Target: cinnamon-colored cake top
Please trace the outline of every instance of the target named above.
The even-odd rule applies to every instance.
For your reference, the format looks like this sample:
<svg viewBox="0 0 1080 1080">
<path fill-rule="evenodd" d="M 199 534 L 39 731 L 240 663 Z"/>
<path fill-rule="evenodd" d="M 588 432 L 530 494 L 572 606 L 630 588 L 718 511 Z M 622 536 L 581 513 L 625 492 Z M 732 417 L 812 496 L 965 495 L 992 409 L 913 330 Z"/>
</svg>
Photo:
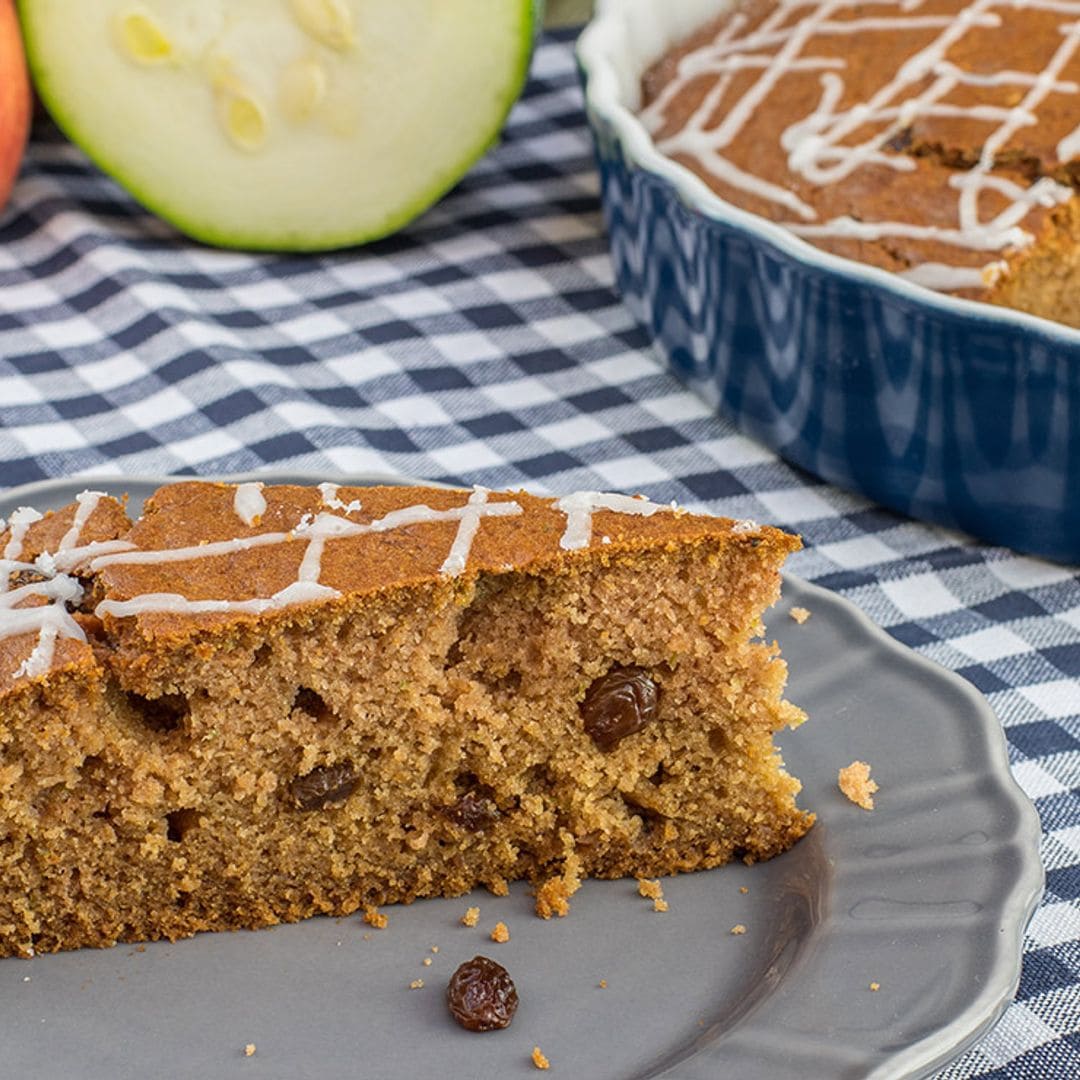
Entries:
<svg viewBox="0 0 1080 1080">
<path fill-rule="evenodd" d="M 1071 199 L 1080 183 L 1080 3 L 1054 0 L 746 0 L 653 66 L 643 79 L 643 119 L 662 151 L 691 168 L 728 201 L 786 226 L 809 241 L 836 253 L 893 270 L 932 288 L 979 291 L 1003 256 L 1030 243 L 1053 208 Z"/>
<path fill-rule="evenodd" d="M 441 579 L 466 579 L 481 572 L 552 568 L 597 548 L 613 554 L 649 547 L 691 543 L 712 535 L 762 547 L 779 558 L 800 545 L 797 537 L 753 523 L 696 515 L 627 496 L 585 492 L 553 500 L 524 494 L 413 487 L 342 488 L 329 484 L 311 487 L 191 482 L 165 486 L 146 502 L 142 517 L 128 530 L 118 503 L 86 492 L 77 504 L 23 530 L 17 519 L 0 535 L 0 546 L 7 545 L 10 572 L 23 573 L 31 583 L 0 606 L 0 690 L 82 656 L 81 628 L 66 610 L 82 601 L 81 581 L 94 580 L 89 617 L 105 637 L 135 628 L 148 647 L 168 648 L 170 642 L 284 612 Z M 80 531 L 71 528 L 81 511 Z"/>
</svg>

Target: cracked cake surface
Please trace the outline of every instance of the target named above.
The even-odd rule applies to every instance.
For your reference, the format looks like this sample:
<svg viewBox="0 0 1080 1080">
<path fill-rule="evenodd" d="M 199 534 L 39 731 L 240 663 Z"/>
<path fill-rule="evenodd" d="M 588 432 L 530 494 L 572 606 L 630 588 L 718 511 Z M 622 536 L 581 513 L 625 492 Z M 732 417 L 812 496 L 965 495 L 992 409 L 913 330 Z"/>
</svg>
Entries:
<svg viewBox="0 0 1080 1080">
<path fill-rule="evenodd" d="M 1080 6 L 1048 0 L 749 0 L 716 7 L 720 17 L 661 58 L 643 76 L 641 117 L 661 151 L 690 168 L 727 201 L 787 227 L 817 247 L 888 270 L 928 287 L 1011 306 L 1080 327 Z"/>
<path fill-rule="evenodd" d="M 533 881 L 542 915 L 562 914 L 581 878 L 664 874 L 774 856 L 793 844 L 814 820 L 794 802 L 800 784 L 784 772 L 772 735 L 804 716 L 781 696 L 787 671 L 774 646 L 760 639 L 762 611 L 779 595 L 781 563 L 799 540 L 770 527 L 698 515 L 625 496 L 585 492 L 557 499 L 479 489 L 307 487 L 186 482 L 159 488 L 132 523 L 121 500 L 91 491 L 54 513 L 19 509 L 0 531 L 0 955 L 188 935 L 201 930 L 253 927 L 422 897 L 459 895 L 480 884 L 500 893 L 515 878 Z"/>
</svg>

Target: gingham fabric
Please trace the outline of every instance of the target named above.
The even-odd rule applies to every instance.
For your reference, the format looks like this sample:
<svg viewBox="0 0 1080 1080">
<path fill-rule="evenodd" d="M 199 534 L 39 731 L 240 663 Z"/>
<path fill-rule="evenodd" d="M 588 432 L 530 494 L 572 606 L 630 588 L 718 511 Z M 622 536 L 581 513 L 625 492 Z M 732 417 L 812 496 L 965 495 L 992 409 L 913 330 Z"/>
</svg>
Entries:
<svg viewBox="0 0 1080 1080">
<path fill-rule="evenodd" d="M 1015 775 L 1042 815 L 1047 891 L 1027 934 L 1019 997 L 993 1031 L 940 1075 L 946 1079 L 1080 1077 L 1080 575 L 903 519 L 793 469 L 733 430 L 666 373 L 614 293 L 570 37 L 562 34 L 540 45 L 528 91 L 513 113 L 503 141 L 443 203 L 402 234 L 368 249 L 317 257 L 228 254 L 193 246 L 147 215 L 46 125 L 37 132 L 11 206 L 0 224 L 0 477 L 5 487 L 70 474 L 217 474 L 285 466 L 327 475 L 390 470 L 433 479 L 558 491 L 591 488 L 631 490 L 729 515 L 772 521 L 799 531 L 808 545 L 789 568 L 853 601 L 899 640 L 972 681 L 987 696 L 1005 726 Z"/>
</svg>

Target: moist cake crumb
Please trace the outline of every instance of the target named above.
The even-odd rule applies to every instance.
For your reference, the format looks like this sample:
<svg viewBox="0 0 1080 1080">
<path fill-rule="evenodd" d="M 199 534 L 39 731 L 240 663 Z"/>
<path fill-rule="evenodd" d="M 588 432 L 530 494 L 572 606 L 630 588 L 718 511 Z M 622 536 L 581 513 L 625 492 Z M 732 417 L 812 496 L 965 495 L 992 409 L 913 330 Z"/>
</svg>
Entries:
<svg viewBox="0 0 1080 1080">
<path fill-rule="evenodd" d="M 551 1067 L 548 1058 L 542 1052 L 539 1046 L 534 1046 L 531 1057 L 532 1062 L 535 1067 L 540 1070 L 547 1070 Z"/>
<path fill-rule="evenodd" d="M 599 989 L 607 989 L 608 984 L 606 979 L 601 979 L 598 984 Z"/>
<path fill-rule="evenodd" d="M 747 931 L 746 925 L 740 923 L 733 926 L 730 931 L 730 934 L 737 936 L 745 934 Z"/>
<path fill-rule="evenodd" d="M 874 808 L 873 794 L 878 790 L 878 784 L 870 778 L 870 766 L 865 762 L 856 760 L 839 771 L 838 780 L 838 785 L 841 791 L 849 800 L 868 811 Z"/>
<path fill-rule="evenodd" d="M 790 609 L 789 615 L 793 620 L 799 624 L 803 624 L 809 619 L 811 612 L 805 607 L 797 606 Z"/>
<path fill-rule="evenodd" d="M 669 905 L 667 901 L 661 897 L 656 897 L 653 902 L 653 910 L 659 913 L 663 913 L 669 911 Z"/>
<path fill-rule="evenodd" d="M 505 923 L 500 921 L 494 927 L 490 934 L 491 940 L 498 943 L 504 943 L 510 940 L 510 933 Z"/>
<path fill-rule="evenodd" d="M 552 915 L 563 917 L 569 913 L 570 907 L 567 899 L 571 893 L 562 879 L 554 878 L 543 883 L 536 891 L 535 906 L 536 913 L 542 918 L 549 919 Z"/>
<path fill-rule="evenodd" d="M 244 1050 L 245 1056 L 252 1057 L 256 1052 L 256 1046 L 254 1043 L 250 1043 L 245 1046 Z"/>
<path fill-rule="evenodd" d="M 433 961 L 431 957 L 425 957 L 422 962 L 424 966 L 431 966 Z"/>
<path fill-rule="evenodd" d="M 479 907 L 469 907 L 461 918 L 462 925 L 469 927 L 475 927 L 478 923 L 480 915 L 480 911 Z"/>
<path fill-rule="evenodd" d="M 638 879 L 638 892 L 642 897 L 655 900 L 660 899 L 663 897 L 662 886 L 659 880 Z"/>
<path fill-rule="evenodd" d="M 420 989 L 424 987 L 424 980 L 421 978 L 416 978 L 409 983 L 409 988 L 414 990 L 416 989 Z"/>
<path fill-rule="evenodd" d="M 869 989 L 873 992 L 877 992 L 880 988 L 880 983 L 874 981 L 869 984 Z"/>
<path fill-rule="evenodd" d="M 739 886 L 739 892 L 744 895 L 749 893 L 749 888 L 746 886 Z"/>
<path fill-rule="evenodd" d="M 388 926 L 389 918 L 383 913 L 379 912 L 377 908 L 373 907 L 369 907 L 365 909 L 363 916 L 363 921 L 369 925 L 377 929 L 384 929 Z"/>
</svg>

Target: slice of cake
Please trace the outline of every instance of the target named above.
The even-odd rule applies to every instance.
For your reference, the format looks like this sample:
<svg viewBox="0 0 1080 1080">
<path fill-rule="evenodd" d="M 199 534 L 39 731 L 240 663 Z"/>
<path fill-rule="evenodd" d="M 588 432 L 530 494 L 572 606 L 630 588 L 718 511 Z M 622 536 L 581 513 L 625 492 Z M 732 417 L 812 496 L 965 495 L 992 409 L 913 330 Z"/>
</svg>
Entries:
<svg viewBox="0 0 1080 1080">
<path fill-rule="evenodd" d="M 21 509 L 0 534 L 0 859 L 0 954 L 24 953 L 262 925 L 429 896 L 457 896 L 480 884 L 500 893 L 513 878 L 534 882 L 540 914 L 562 913 L 580 877 L 652 876 L 769 857 L 790 847 L 814 820 L 794 805 L 799 783 L 782 771 L 772 733 L 804 717 L 781 697 L 786 671 L 775 647 L 754 638 L 780 587 L 779 566 L 799 540 L 772 528 L 694 515 L 629 497 L 583 493 L 552 501 L 527 495 L 406 487 L 346 488 L 181 483 L 158 490 L 132 526 L 117 501 L 91 492 L 45 517 Z"/>
<path fill-rule="evenodd" d="M 1014 307 L 1080 328 L 1080 45 L 1076 5 L 959 0 L 798 3 L 787 0 L 715 0 L 716 20 L 665 55 L 643 75 L 641 116 L 660 150 L 696 173 L 725 200 L 785 226 L 817 247 L 889 270 L 925 286 Z"/>
</svg>

